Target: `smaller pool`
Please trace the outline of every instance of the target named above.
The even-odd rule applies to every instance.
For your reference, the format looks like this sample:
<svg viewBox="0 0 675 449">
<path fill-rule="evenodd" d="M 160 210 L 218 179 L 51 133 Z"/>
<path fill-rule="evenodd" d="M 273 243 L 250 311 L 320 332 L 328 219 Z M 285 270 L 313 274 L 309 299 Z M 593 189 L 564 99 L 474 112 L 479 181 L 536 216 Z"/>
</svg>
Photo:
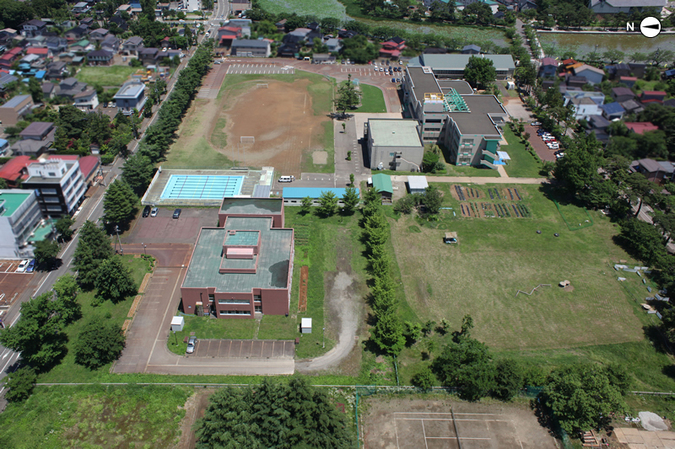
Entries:
<svg viewBox="0 0 675 449">
<path fill-rule="evenodd" d="M 161 195 L 161 199 L 218 199 L 226 197 L 232 197 L 240 194 L 244 176 L 206 175 L 171 175 Z"/>
</svg>

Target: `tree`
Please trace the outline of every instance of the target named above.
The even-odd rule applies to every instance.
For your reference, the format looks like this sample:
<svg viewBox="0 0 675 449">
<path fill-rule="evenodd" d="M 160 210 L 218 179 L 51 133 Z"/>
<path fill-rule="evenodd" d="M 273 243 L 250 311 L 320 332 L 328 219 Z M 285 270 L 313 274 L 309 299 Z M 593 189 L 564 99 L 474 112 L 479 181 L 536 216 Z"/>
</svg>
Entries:
<svg viewBox="0 0 675 449">
<path fill-rule="evenodd" d="M 52 301 L 53 292 L 48 292 L 21 304 L 21 316 L 14 326 L 0 331 L 0 342 L 6 347 L 21 353 L 21 357 L 39 370 L 48 369 L 64 356 L 67 351 L 66 347 L 67 335 L 61 331 L 66 322 L 65 317 L 58 313 L 58 304 Z"/>
<path fill-rule="evenodd" d="M 653 221 L 661 230 L 664 236 L 664 241 L 666 245 L 670 242 L 675 231 L 675 212 L 665 213 L 660 212 L 656 211 L 654 216 Z"/>
<path fill-rule="evenodd" d="M 441 194 L 439 190 L 433 186 L 430 186 L 425 189 L 425 192 L 421 201 L 425 208 L 425 213 L 428 215 L 435 215 L 439 213 L 442 202 Z"/>
<path fill-rule="evenodd" d="M 342 198 L 344 206 L 343 208 L 343 212 L 350 215 L 354 213 L 355 209 L 358 204 L 360 200 L 359 196 L 355 188 L 351 187 L 347 187 L 345 192 Z"/>
<path fill-rule="evenodd" d="M 15 371 L 8 374 L 9 379 L 4 386 L 9 390 L 5 394 L 5 399 L 9 402 L 21 402 L 29 398 L 32 394 L 37 378 L 34 368 L 24 366 Z"/>
<path fill-rule="evenodd" d="M 60 250 L 59 244 L 56 241 L 45 239 L 35 243 L 33 252 L 37 265 L 45 267 L 48 269 L 54 266 L 57 257 Z"/>
<path fill-rule="evenodd" d="M 138 198 L 134 193 L 130 186 L 125 181 L 115 180 L 108 188 L 103 201 L 105 222 L 108 224 L 109 229 L 115 229 L 115 226 L 122 228 L 127 226 L 129 222 L 133 219 L 137 211 Z"/>
<path fill-rule="evenodd" d="M 137 153 L 127 158 L 123 167 L 123 179 L 131 188 L 137 196 L 141 196 L 145 191 L 152 179 L 154 169 L 151 161 L 148 157 L 138 153 Z"/>
<path fill-rule="evenodd" d="M 326 448 L 347 449 L 354 445 L 343 413 L 338 412 L 333 402 L 323 390 L 310 386 L 305 379 L 294 377 L 286 384 L 270 379 L 264 379 L 260 385 L 237 388 L 228 387 L 219 389 L 209 399 L 209 405 L 202 418 L 196 424 L 197 449 L 207 449 L 243 447 L 254 449 L 272 448 Z"/>
<path fill-rule="evenodd" d="M 304 197 L 301 201 L 301 212 L 304 216 L 305 215 L 309 214 L 313 205 L 313 200 L 308 196 Z"/>
<path fill-rule="evenodd" d="M 69 216 L 64 216 L 56 221 L 55 226 L 56 230 L 59 235 L 59 239 L 63 241 L 70 241 L 74 232 L 71 228 L 75 221 Z"/>
<path fill-rule="evenodd" d="M 423 171 L 429 173 L 434 172 L 440 157 L 439 155 L 431 151 L 426 151 L 423 156 L 422 165 Z"/>
<path fill-rule="evenodd" d="M 494 17 L 490 6 L 484 3 L 479 2 L 475 2 L 470 4 L 465 7 L 463 12 L 465 17 L 474 23 L 482 25 L 486 25 L 490 24 L 494 21 Z"/>
<path fill-rule="evenodd" d="M 42 88 L 41 83 L 34 77 L 30 77 L 28 85 L 28 89 L 34 103 L 38 103 L 42 102 L 43 96 Z"/>
<path fill-rule="evenodd" d="M 542 394 L 543 401 L 553 412 L 563 429 L 570 433 L 598 428 L 608 423 L 614 413 L 618 414 L 624 413 L 627 409 L 619 388 L 611 383 L 606 371 L 597 365 L 583 364 L 578 364 L 559 369 L 552 372 Z"/>
<path fill-rule="evenodd" d="M 660 261 L 665 259 L 666 251 L 661 234 L 654 226 L 649 223 L 641 221 L 636 218 L 631 218 L 622 222 L 620 226 L 621 228 L 620 235 L 627 250 L 631 252 L 639 259 L 649 265 L 658 265 Z"/>
<path fill-rule="evenodd" d="M 414 323 L 409 321 L 404 322 L 405 329 L 404 333 L 408 345 L 411 345 L 415 343 L 420 339 L 422 331 L 422 324 L 418 323 Z"/>
<path fill-rule="evenodd" d="M 65 274 L 57 279 L 52 288 L 56 296 L 54 303 L 55 309 L 66 325 L 80 319 L 82 315 L 81 310 L 81 306 L 76 300 L 79 289 L 77 282 L 74 276 L 70 274 Z"/>
<path fill-rule="evenodd" d="M 622 51 L 614 49 L 611 49 L 604 52 L 603 56 L 605 60 L 609 60 L 610 64 L 614 64 L 619 61 L 623 59 L 625 55 Z"/>
<path fill-rule="evenodd" d="M 492 394 L 497 398 L 504 401 L 509 401 L 518 394 L 523 387 L 524 381 L 524 375 L 522 367 L 513 359 L 500 359 L 495 364 L 495 385 Z"/>
<path fill-rule="evenodd" d="M 554 172 L 555 178 L 561 182 L 566 190 L 571 195 L 577 195 L 585 190 L 591 185 L 593 180 L 598 177 L 597 171 L 599 164 L 598 144 L 593 134 L 588 137 L 577 135 L 570 146 L 565 150 L 565 157 L 558 160 Z"/>
<path fill-rule="evenodd" d="M 426 366 L 420 371 L 411 377 L 411 384 L 416 387 L 421 389 L 425 392 L 430 391 L 434 385 L 436 380 L 432 370 L 427 366 Z"/>
<path fill-rule="evenodd" d="M 0 178 L 0 190 L 5 189 L 9 188 L 8 187 L 6 180 L 4 178 Z"/>
<path fill-rule="evenodd" d="M 634 216 L 638 217 L 639 215 L 645 200 L 648 199 L 652 191 L 656 189 L 657 185 L 650 181 L 641 173 L 635 172 L 628 177 L 627 182 L 630 187 L 631 191 L 639 200 L 639 204 Z"/>
<path fill-rule="evenodd" d="M 80 365 L 88 368 L 94 370 L 118 359 L 125 346 L 125 338 L 119 325 L 103 319 L 99 316 L 96 316 L 88 322 L 80 333 L 75 343 L 75 362 Z"/>
<path fill-rule="evenodd" d="M 338 111 L 341 111 L 340 115 L 345 118 L 346 114 L 346 110 L 355 108 L 361 102 L 361 92 L 357 90 L 351 80 L 351 74 L 348 75 L 348 80 L 338 88 L 338 92 L 334 101 L 335 107 Z"/>
<path fill-rule="evenodd" d="M 115 303 L 122 301 L 127 297 L 133 295 L 138 291 L 132 276 L 131 270 L 124 266 L 121 259 L 116 256 L 108 259 L 102 262 L 99 268 L 95 283 L 97 291 L 95 298 L 99 303 L 109 300 Z"/>
<path fill-rule="evenodd" d="M 433 361 L 432 368 L 443 385 L 451 387 L 457 387 L 462 398 L 473 401 L 477 400 L 487 395 L 494 388 L 494 367 L 490 359 L 487 346 L 477 340 L 466 337 L 444 346 L 442 353 Z"/>
<path fill-rule="evenodd" d="M 319 214 L 325 217 L 329 217 L 337 213 L 338 209 L 338 198 L 333 192 L 329 191 L 325 191 L 320 195 L 319 202 L 319 206 L 318 210 Z"/>
<path fill-rule="evenodd" d="M 392 312 L 378 314 L 377 322 L 373 329 L 371 338 L 383 352 L 393 356 L 398 356 L 405 346 L 406 340 L 404 333 L 404 325 L 393 310 Z"/>
<path fill-rule="evenodd" d="M 78 274 L 77 280 L 80 285 L 86 288 L 92 288 L 98 273 L 98 269 L 101 263 L 112 256 L 113 252 L 109 240 L 104 231 L 92 222 L 87 220 L 82 227 L 80 231 L 78 244 L 73 257 L 73 262 Z"/>
<path fill-rule="evenodd" d="M 490 59 L 473 56 L 471 56 L 466 66 L 464 73 L 464 79 L 474 87 L 479 87 L 486 88 L 496 80 L 496 71 L 493 63 Z"/>
</svg>

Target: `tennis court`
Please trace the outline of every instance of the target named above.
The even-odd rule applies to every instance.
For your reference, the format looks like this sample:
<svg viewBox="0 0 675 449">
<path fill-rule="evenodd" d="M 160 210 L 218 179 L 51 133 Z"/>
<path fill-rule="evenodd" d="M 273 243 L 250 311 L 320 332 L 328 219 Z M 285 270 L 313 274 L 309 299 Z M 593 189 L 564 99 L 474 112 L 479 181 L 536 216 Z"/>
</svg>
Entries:
<svg viewBox="0 0 675 449">
<path fill-rule="evenodd" d="M 161 199 L 220 199 L 240 195 L 244 177 L 240 176 L 206 175 L 171 175 L 161 195 Z"/>
</svg>

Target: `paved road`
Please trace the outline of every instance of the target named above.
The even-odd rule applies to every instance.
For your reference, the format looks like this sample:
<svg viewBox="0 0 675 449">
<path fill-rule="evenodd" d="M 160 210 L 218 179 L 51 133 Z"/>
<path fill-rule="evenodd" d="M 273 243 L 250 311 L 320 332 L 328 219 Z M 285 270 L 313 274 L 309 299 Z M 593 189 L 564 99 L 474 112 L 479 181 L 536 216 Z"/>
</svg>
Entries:
<svg viewBox="0 0 675 449">
<path fill-rule="evenodd" d="M 522 178 L 500 177 L 457 177 L 435 176 L 430 176 L 427 178 L 428 182 L 451 183 L 469 183 L 481 185 L 488 184 L 526 184 L 535 185 L 549 182 L 548 178 Z M 399 182 L 407 182 L 407 176 L 397 175 L 392 175 L 392 181 Z"/>
</svg>

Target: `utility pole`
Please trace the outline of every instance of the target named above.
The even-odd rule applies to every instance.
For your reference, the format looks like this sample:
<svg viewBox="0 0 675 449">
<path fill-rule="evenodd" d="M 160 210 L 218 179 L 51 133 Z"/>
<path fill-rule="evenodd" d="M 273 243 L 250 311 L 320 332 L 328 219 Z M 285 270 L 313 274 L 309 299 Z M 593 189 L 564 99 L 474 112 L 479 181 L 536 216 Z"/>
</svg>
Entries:
<svg viewBox="0 0 675 449">
<path fill-rule="evenodd" d="M 119 228 L 116 224 L 115 229 L 117 236 L 117 240 L 119 244 L 120 248 L 120 254 L 123 255 L 123 250 L 120 238 L 119 237 Z"/>
<path fill-rule="evenodd" d="M 322 338 L 322 348 L 326 349 L 325 348 L 325 327 L 323 327 Z"/>
</svg>

